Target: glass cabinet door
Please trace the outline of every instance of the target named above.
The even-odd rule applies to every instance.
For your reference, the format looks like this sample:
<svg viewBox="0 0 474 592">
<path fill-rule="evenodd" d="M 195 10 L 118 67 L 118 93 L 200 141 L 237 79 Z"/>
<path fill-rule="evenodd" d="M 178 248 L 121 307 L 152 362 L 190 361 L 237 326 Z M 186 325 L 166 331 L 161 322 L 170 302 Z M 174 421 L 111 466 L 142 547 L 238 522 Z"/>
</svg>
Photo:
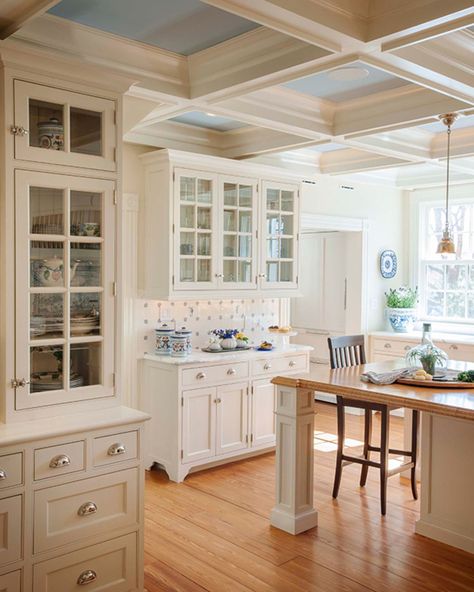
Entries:
<svg viewBox="0 0 474 592">
<path fill-rule="evenodd" d="M 219 275 L 219 287 L 224 289 L 241 288 L 256 288 L 256 274 L 255 270 L 256 256 L 256 206 L 257 182 L 253 179 L 234 178 L 227 177 L 220 179 L 221 195 L 221 201 L 219 210 L 221 218 L 219 231 L 220 241 L 220 253 L 219 260 L 221 268 Z"/>
<path fill-rule="evenodd" d="M 263 182 L 263 208 L 264 214 L 262 218 L 263 226 L 262 230 L 261 259 L 261 287 L 297 288 L 297 243 L 299 227 L 298 200 L 298 189 L 297 185 Z"/>
<path fill-rule="evenodd" d="M 84 167 L 96 169 L 114 171 L 116 167 L 115 158 L 115 104 L 113 100 L 104 99 L 16 80 L 15 85 L 15 120 L 12 124 L 12 132 L 15 136 L 15 158 L 33 161 Z"/>
<path fill-rule="evenodd" d="M 16 409 L 54 404 L 113 395 L 114 352 L 114 247 L 115 217 L 113 201 L 114 182 L 33 172 L 17 171 L 15 208 L 16 216 L 16 380 L 25 380 L 25 385 L 16 388 Z"/>
<path fill-rule="evenodd" d="M 175 289 L 208 289 L 216 285 L 217 279 L 217 274 L 215 262 L 216 256 L 216 221 L 217 213 L 216 180 L 215 176 L 198 173 L 194 171 L 180 170 L 175 172 L 175 222 L 174 226 L 175 238 L 175 262 L 174 285 Z"/>
</svg>

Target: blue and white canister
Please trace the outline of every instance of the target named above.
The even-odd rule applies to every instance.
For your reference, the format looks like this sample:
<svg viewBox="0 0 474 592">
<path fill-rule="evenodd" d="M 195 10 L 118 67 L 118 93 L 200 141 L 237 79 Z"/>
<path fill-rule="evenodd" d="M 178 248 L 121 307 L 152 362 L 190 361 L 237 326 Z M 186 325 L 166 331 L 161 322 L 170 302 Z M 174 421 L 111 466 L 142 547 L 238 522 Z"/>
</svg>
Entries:
<svg viewBox="0 0 474 592">
<path fill-rule="evenodd" d="M 157 354 L 164 355 L 169 355 L 171 352 L 171 337 L 173 330 L 170 326 L 163 322 L 159 327 L 155 329 L 156 342 L 155 351 Z"/>
<path fill-rule="evenodd" d="M 192 343 L 191 339 L 192 335 L 192 332 L 184 327 L 180 328 L 182 329 L 178 329 L 172 333 L 170 338 L 171 346 L 171 356 L 176 357 L 184 357 L 192 353 Z"/>
</svg>

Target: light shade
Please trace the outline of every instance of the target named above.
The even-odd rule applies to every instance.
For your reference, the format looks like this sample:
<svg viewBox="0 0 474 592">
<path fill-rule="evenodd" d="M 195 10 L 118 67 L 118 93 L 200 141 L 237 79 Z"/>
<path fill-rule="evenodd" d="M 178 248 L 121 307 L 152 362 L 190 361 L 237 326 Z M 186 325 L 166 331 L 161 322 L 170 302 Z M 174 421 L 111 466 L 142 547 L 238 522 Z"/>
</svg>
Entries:
<svg viewBox="0 0 474 592">
<path fill-rule="evenodd" d="M 448 229 L 445 229 L 443 233 L 442 237 L 438 244 L 437 250 L 437 254 L 455 254 L 456 251 L 454 242 L 452 238 Z"/>
</svg>

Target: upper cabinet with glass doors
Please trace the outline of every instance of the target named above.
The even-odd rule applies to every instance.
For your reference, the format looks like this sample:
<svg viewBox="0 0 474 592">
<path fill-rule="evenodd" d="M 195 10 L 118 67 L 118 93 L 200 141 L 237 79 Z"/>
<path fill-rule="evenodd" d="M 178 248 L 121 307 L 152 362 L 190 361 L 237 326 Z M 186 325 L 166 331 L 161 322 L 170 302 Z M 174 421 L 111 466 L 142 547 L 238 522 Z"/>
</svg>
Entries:
<svg viewBox="0 0 474 592">
<path fill-rule="evenodd" d="M 114 251 L 115 231 L 114 182 L 110 181 L 38 172 L 16 171 L 15 215 L 16 257 L 16 346 L 16 410 L 114 395 L 114 330 L 115 262 Z"/>
<path fill-rule="evenodd" d="M 11 125 L 11 131 L 15 136 L 14 154 L 16 159 L 108 171 L 116 171 L 116 127 L 115 122 L 116 106 L 113 100 L 91 96 L 19 80 L 15 80 L 14 121 Z"/>
<path fill-rule="evenodd" d="M 262 185 L 263 193 L 263 206 L 262 225 L 261 272 L 260 277 L 262 288 L 288 287 L 287 288 L 297 287 L 298 281 L 298 238 L 299 222 L 298 199 L 298 186 L 292 184 L 272 183 L 265 180 Z"/>
</svg>

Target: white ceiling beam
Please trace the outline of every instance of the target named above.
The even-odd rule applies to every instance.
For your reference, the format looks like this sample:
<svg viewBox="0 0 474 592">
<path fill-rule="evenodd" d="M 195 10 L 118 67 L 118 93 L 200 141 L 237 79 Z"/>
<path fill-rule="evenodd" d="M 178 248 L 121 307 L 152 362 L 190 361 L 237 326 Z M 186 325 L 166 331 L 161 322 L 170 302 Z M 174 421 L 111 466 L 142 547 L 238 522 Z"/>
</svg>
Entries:
<svg viewBox="0 0 474 592">
<path fill-rule="evenodd" d="M 141 122 L 146 121 L 147 117 L 156 110 L 156 102 L 139 98 L 125 94 L 123 101 L 123 126 L 122 124 L 123 133 L 127 133 L 141 124 Z"/>
<path fill-rule="evenodd" d="M 0 40 L 4 40 L 17 31 L 23 26 L 33 19 L 41 15 L 60 2 L 62 0 L 3 0 L 0 4 Z"/>
<path fill-rule="evenodd" d="M 253 91 L 261 87 L 279 83 L 284 75 L 288 79 L 295 78 L 302 67 L 309 67 L 317 65 L 320 59 L 331 55 L 328 51 L 272 30 L 261 27 L 254 30 L 194 54 L 188 57 L 191 98 L 211 98 L 220 99 Z"/>
<path fill-rule="evenodd" d="M 356 149 L 348 148 L 348 149 L 329 152 L 322 154 L 319 162 L 321 172 L 327 174 L 336 174 L 350 172 L 356 172 L 371 169 L 384 168 L 403 165 L 406 161 L 401 159 L 379 154 L 371 153 Z"/>
<path fill-rule="evenodd" d="M 201 0 L 205 3 L 242 17 L 301 40 L 333 52 L 352 49 L 358 46 L 357 40 L 363 40 L 365 35 L 366 23 L 364 15 L 366 3 L 362 0 L 353 2 L 334 1 L 330 3 L 324 0 L 266 0 Z M 361 6 L 359 10 L 353 10 L 357 5 Z"/>
<path fill-rule="evenodd" d="M 408 85 L 392 90 L 379 93 L 363 98 L 345 102 L 336 110 L 334 122 L 334 135 L 346 136 L 352 134 L 357 134 L 383 131 L 401 123 L 410 124 L 445 112 L 458 111 L 469 108 L 469 104 L 460 101 L 434 92 L 430 90 L 412 85 Z"/>
<path fill-rule="evenodd" d="M 300 136 L 285 133 L 273 130 L 257 128 L 246 128 L 222 133 L 219 144 L 221 156 L 229 158 L 248 158 L 259 154 L 277 152 L 303 147 L 312 144 L 313 142 Z"/>
</svg>

